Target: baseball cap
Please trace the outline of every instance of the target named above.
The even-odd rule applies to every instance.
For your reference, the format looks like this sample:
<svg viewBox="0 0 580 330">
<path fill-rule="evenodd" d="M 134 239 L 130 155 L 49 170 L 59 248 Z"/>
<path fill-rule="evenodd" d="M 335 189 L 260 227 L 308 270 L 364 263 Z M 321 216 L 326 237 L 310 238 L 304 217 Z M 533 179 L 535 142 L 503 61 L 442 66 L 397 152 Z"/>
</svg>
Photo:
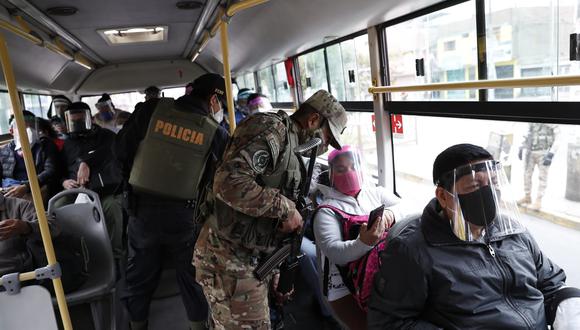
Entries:
<svg viewBox="0 0 580 330">
<path fill-rule="evenodd" d="M 225 80 L 221 75 L 212 73 L 208 73 L 199 77 L 193 81 L 192 86 L 193 88 L 192 93 L 202 97 L 207 97 L 213 94 L 217 94 L 221 101 L 224 106 L 226 102 L 225 93 Z"/>
<path fill-rule="evenodd" d="M 458 167 L 468 164 L 473 161 L 487 159 L 493 159 L 492 155 L 485 149 L 479 146 L 465 143 L 466 144 L 460 144 L 454 145 L 446 149 L 437 156 L 433 165 L 433 183 L 437 185 L 441 183 L 440 181 L 443 175 Z"/>
<path fill-rule="evenodd" d="M 332 134 L 333 140 L 330 145 L 337 149 L 341 149 L 342 144 L 340 140 L 340 136 L 346 127 L 347 121 L 347 116 L 344 108 L 327 90 L 319 90 L 303 103 L 310 106 L 320 113 L 324 118 L 328 120 L 329 126 Z"/>
</svg>

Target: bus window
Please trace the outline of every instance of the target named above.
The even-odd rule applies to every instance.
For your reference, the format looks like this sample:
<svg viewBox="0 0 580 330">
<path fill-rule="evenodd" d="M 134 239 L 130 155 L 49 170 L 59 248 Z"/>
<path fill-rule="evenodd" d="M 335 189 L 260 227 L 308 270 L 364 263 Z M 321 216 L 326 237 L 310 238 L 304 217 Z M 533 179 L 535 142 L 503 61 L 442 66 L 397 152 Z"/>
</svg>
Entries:
<svg viewBox="0 0 580 330">
<path fill-rule="evenodd" d="M 502 121 L 416 116 L 404 115 L 404 133 L 393 135 L 396 185 L 396 190 L 403 198 L 411 200 L 419 207 L 424 207 L 430 199 L 434 198 L 435 187 L 432 181 L 432 167 L 435 157 L 446 148 L 457 143 L 472 143 L 486 148 L 496 159 L 501 161 L 511 182 L 513 192 L 520 203 L 520 213 L 525 225 L 531 232 L 544 252 L 555 262 L 563 268 L 568 276 L 567 285 L 580 286 L 580 265 L 572 252 L 580 249 L 580 126 L 558 124 L 541 128 L 539 124 Z M 543 164 L 548 151 L 553 151 L 554 155 L 545 177 L 537 163 Z M 531 200 L 525 201 L 525 189 L 526 165 L 531 176 Z M 542 180 L 546 183 L 540 205 L 534 205 L 542 191 Z M 534 171 L 529 171 L 533 164 L 537 164 Z"/>
<path fill-rule="evenodd" d="M 24 109 L 30 111 L 39 117 L 46 118 L 48 110 L 50 106 L 52 99 L 50 96 L 46 95 L 33 94 L 29 94 L 23 93 L 24 105 Z"/>
<path fill-rule="evenodd" d="M 274 73 L 276 92 L 277 97 L 276 102 L 292 102 L 291 92 L 287 80 L 286 67 L 285 69 L 284 61 L 274 65 Z"/>
<path fill-rule="evenodd" d="M 477 79 L 477 53 L 475 9 L 474 0 L 463 3 L 398 24 L 386 28 L 389 74 L 391 85 L 409 85 L 444 82 L 469 81 Z M 458 91 L 439 91 L 416 93 L 392 93 L 393 100 L 475 100 L 477 95 L 476 91 L 456 90 Z M 422 63 L 423 73 L 417 72 L 416 59 Z"/>
<path fill-rule="evenodd" d="M 326 48 L 328 61 L 328 67 L 330 79 L 331 93 L 336 96 L 339 101 L 372 101 L 372 95 L 367 92 L 371 84 L 370 61 L 367 34 L 330 46 Z"/>
<path fill-rule="evenodd" d="M 245 88 L 247 88 L 251 90 L 255 90 L 255 81 L 254 74 L 251 72 L 237 77 L 236 80 L 238 85 L 240 89 Z"/>
<path fill-rule="evenodd" d="M 183 87 L 179 87 L 167 88 L 162 90 L 162 97 L 171 98 L 177 99 L 185 94 L 185 86 L 181 86 Z"/>
<path fill-rule="evenodd" d="M 116 108 L 124 111 L 133 112 L 135 105 L 140 102 L 144 102 L 144 94 L 137 92 L 127 92 L 125 93 L 110 94 L 112 102 Z M 102 95 L 98 95 L 96 96 L 83 96 L 80 101 L 87 103 L 91 109 L 93 113 L 97 112 L 95 105 Z"/>
<path fill-rule="evenodd" d="M 259 89 L 260 93 L 266 95 L 271 101 L 276 100 L 276 91 L 274 85 L 274 80 L 272 74 L 271 67 L 270 66 L 258 71 L 258 77 Z"/>
<path fill-rule="evenodd" d="M 11 101 L 10 100 L 8 93 L 4 91 L 0 91 L 0 134 L 8 134 L 9 132 L 9 127 L 8 122 L 9 118 L 12 113 Z"/>
<path fill-rule="evenodd" d="M 321 89 L 328 90 L 328 84 L 326 72 L 326 67 L 324 57 L 324 49 L 321 49 L 298 57 L 300 74 L 300 78 L 304 100 L 308 99 L 311 96 L 317 91 Z"/>
</svg>

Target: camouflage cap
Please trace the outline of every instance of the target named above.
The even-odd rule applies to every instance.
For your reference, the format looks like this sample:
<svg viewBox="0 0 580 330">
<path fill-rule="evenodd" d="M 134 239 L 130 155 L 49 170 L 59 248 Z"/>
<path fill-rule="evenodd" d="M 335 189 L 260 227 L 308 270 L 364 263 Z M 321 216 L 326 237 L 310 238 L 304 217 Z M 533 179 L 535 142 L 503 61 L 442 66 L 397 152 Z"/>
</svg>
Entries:
<svg viewBox="0 0 580 330">
<path fill-rule="evenodd" d="M 342 145 L 340 141 L 340 136 L 346 127 L 347 121 L 347 116 L 344 107 L 337 101 L 335 97 L 325 90 L 319 90 L 304 102 L 319 112 L 322 116 L 328 120 L 329 126 L 334 140 L 331 144 L 334 148 L 340 149 Z"/>
</svg>

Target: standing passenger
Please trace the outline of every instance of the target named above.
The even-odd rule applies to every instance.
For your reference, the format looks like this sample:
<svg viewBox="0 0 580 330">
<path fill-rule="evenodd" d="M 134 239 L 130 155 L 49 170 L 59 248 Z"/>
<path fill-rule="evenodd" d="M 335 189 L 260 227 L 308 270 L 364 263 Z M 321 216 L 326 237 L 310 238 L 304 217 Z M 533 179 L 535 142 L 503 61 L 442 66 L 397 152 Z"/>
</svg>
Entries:
<svg viewBox="0 0 580 330">
<path fill-rule="evenodd" d="M 218 123 L 223 116 L 225 80 L 218 74 L 206 74 L 193 81 L 191 94 L 182 97 L 175 101 L 169 98 L 147 100 L 133 116 L 118 136 L 116 146 L 117 157 L 122 163 L 126 189 L 129 218 L 128 238 L 129 254 L 126 277 L 126 288 L 122 298 L 130 316 L 132 329 L 146 329 L 151 299 L 156 288 L 163 268 L 164 260 L 170 260 L 175 264 L 177 280 L 192 329 L 205 329 L 209 310 L 201 288 L 195 279 L 195 269 L 191 263 L 196 237 L 196 224 L 194 220 L 204 207 L 206 186 L 211 186 L 216 164 L 220 161 L 228 139 L 228 134 Z"/>
<path fill-rule="evenodd" d="M 94 123 L 98 125 L 102 128 L 110 130 L 116 133 L 121 129 L 126 121 L 131 114 L 126 111 L 115 108 L 110 97 L 107 93 L 104 93 L 95 105 L 98 111 L 98 113 L 94 115 L 93 119 Z"/>
<path fill-rule="evenodd" d="M 319 148 L 319 153 L 324 153 L 329 143 L 340 149 L 338 140 L 348 120 L 344 108 L 330 93 L 320 90 L 310 98 L 290 117 L 285 112 L 257 114 L 243 121 L 237 129 L 224 156 L 224 160 L 216 173 L 213 191 L 215 204 L 214 213 L 210 215 L 202 230 L 195 252 L 194 261 L 197 268 L 197 277 L 211 306 L 213 326 L 218 329 L 246 328 L 266 329 L 270 326 L 267 283 L 259 282 L 253 275 L 259 254 L 271 252 L 276 249 L 281 235 L 293 233 L 301 228 L 303 220 L 295 205 L 303 175 L 299 160 L 293 151 L 297 146 L 316 137 L 322 138 L 324 147 Z"/>
</svg>

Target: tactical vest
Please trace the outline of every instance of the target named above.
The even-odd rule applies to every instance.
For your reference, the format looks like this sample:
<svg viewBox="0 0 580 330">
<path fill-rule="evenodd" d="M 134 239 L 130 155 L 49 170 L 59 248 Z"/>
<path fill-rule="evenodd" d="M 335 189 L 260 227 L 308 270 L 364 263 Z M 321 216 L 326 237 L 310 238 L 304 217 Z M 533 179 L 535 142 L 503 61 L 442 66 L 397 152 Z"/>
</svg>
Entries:
<svg viewBox="0 0 580 330">
<path fill-rule="evenodd" d="M 210 222 L 217 230 L 220 236 L 231 242 L 248 250 L 267 253 L 272 252 L 279 244 L 280 240 L 284 238 L 277 230 L 279 223 L 285 219 L 255 218 L 235 210 L 219 199 L 215 197 L 215 217 L 210 217 Z M 264 187 L 279 189 L 282 194 L 291 200 L 296 201 L 300 190 L 300 185 L 302 178 L 302 168 L 299 158 L 295 155 L 294 150 L 298 145 L 298 137 L 294 130 L 293 123 L 286 113 L 281 111 L 276 114 L 272 113 L 258 114 L 272 116 L 279 120 L 283 121 L 287 129 L 286 146 L 282 153 L 281 161 L 272 173 L 259 175 L 256 179 L 257 183 Z"/>
<path fill-rule="evenodd" d="M 175 109 L 173 98 L 161 98 L 151 118 L 145 138 L 139 145 L 130 174 L 129 182 L 136 192 L 142 192 L 176 199 L 191 200 L 196 197 L 197 188 L 205 168 L 214 135 L 219 125 L 207 116 Z"/>
<path fill-rule="evenodd" d="M 554 142 L 555 138 L 555 133 L 553 127 L 545 124 L 532 123 L 530 128 L 531 142 L 531 151 L 545 151 L 549 150 L 552 146 Z"/>
</svg>

